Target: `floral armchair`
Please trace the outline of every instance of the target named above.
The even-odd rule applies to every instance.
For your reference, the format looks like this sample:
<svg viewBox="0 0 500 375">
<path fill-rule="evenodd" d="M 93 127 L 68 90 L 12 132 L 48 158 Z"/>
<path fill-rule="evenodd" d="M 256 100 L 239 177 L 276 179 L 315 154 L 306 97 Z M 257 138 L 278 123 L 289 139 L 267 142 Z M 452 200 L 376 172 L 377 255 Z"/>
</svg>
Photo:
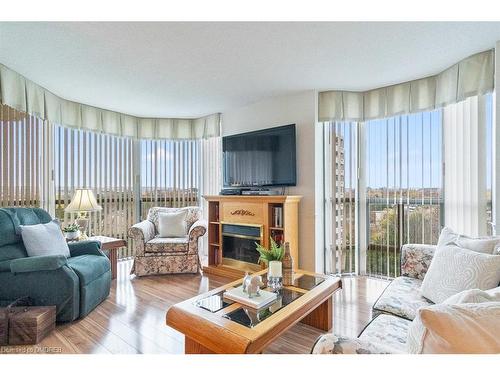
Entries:
<svg viewBox="0 0 500 375">
<path fill-rule="evenodd" d="M 135 253 L 134 263 L 131 272 L 138 276 L 161 274 L 184 273 L 197 273 L 200 267 L 199 248 L 199 238 L 203 236 L 207 230 L 207 224 L 205 220 L 201 219 L 201 209 L 197 207 L 171 208 L 160 207 L 152 207 L 148 213 L 147 219 L 130 227 L 128 234 L 133 240 L 133 245 Z M 187 211 L 185 218 L 186 224 L 186 228 L 189 228 L 186 236 L 177 238 L 162 238 L 158 236 L 158 216 L 160 212 L 177 212 L 183 210 Z"/>
</svg>

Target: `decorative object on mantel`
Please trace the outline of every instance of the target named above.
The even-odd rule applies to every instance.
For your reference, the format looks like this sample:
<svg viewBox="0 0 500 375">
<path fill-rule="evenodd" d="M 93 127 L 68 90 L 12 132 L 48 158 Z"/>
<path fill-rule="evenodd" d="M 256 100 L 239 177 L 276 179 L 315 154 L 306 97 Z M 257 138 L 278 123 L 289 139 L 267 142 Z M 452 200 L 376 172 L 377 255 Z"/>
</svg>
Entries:
<svg viewBox="0 0 500 375">
<path fill-rule="evenodd" d="M 78 240 L 81 234 L 80 228 L 78 224 L 74 223 L 61 228 L 67 241 L 71 241 Z"/>
<path fill-rule="evenodd" d="M 91 189 L 83 188 L 85 189 L 76 189 L 74 194 L 69 205 L 65 208 L 65 212 L 70 213 L 78 213 L 78 217 L 75 222 L 80 228 L 82 232 L 80 239 L 84 240 L 88 238 L 86 233 L 88 225 L 89 220 L 88 215 L 89 212 L 94 212 L 101 211 L 102 207 L 98 204 L 94 195 Z"/>
<path fill-rule="evenodd" d="M 284 254 L 282 259 L 283 275 L 283 281 L 284 285 L 292 285 L 293 283 L 293 275 L 294 261 L 292 256 L 291 255 L 290 250 L 290 246 L 289 242 L 285 242 L 284 245 Z"/>
<path fill-rule="evenodd" d="M 261 245 L 256 242 L 256 249 L 260 255 L 259 261 L 267 265 L 268 266 L 267 285 L 274 290 L 279 290 L 282 286 L 282 260 L 284 256 L 284 250 L 283 246 L 278 246 L 278 245 L 271 236 L 270 239 L 270 250 Z"/>
</svg>

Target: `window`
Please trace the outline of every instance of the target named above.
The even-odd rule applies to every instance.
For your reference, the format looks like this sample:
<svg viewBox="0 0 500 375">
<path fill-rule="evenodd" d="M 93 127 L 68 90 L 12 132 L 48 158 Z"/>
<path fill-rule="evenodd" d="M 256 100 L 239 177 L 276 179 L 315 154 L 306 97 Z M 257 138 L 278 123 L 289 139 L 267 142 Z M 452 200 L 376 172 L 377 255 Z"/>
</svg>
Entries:
<svg viewBox="0 0 500 375">
<path fill-rule="evenodd" d="M 84 130 L 68 128 L 56 125 L 54 131 L 54 170 L 55 210 L 56 216 L 67 223 L 74 221 L 76 215 L 64 213 L 64 210 L 72 198 L 75 188 L 85 187 L 92 189 L 99 204 L 103 209 L 99 212 L 89 214 L 90 221 L 88 233 L 97 234 L 126 239 L 128 228 L 136 222 L 135 207 L 133 188 L 134 171 L 133 166 L 133 140 L 129 138 L 97 133 Z M 120 249 L 119 258 L 127 257 L 132 255 L 132 247 L 130 243 L 127 249 Z"/>
<path fill-rule="evenodd" d="M 155 206 L 174 207 L 197 206 L 200 198 L 201 168 L 200 140 L 141 140 L 141 218 L 146 218 L 149 208 Z"/>
</svg>

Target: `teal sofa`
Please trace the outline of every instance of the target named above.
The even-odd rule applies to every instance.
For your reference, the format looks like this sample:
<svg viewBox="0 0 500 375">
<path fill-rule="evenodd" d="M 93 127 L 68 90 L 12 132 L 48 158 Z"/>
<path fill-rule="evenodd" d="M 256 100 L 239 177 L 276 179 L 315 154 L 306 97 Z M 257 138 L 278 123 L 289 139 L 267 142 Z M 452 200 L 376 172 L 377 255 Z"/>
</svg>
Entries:
<svg viewBox="0 0 500 375">
<path fill-rule="evenodd" d="M 51 216 L 43 209 L 35 208 L 19 208 L 0 208 L 0 305 L 6 305 L 17 298 L 27 296 L 31 297 L 35 305 L 55 305 L 57 313 L 56 321 L 61 322 L 68 322 L 85 316 L 89 313 L 100 303 L 109 296 L 111 281 L 111 270 L 109 260 L 101 250 L 101 243 L 94 241 L 82 241 L 69 244 L 70 254 L 69 258 L 60 255 L 54 256 L 42 256 L 28 257 L 21 238 L 16 229 L 20 225 L 31 225 L 48 222 L 52 220 Z"/>
</svg>

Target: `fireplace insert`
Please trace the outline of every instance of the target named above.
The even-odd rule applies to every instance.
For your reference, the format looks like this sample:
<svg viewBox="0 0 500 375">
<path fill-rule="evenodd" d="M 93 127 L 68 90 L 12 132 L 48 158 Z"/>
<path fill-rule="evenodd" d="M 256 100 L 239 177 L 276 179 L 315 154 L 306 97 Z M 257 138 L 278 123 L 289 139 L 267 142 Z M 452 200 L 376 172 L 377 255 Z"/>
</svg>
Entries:
<svg viewBox="0 0 500 375">
<path fill-rule="evenodd" d="M 261 244 L 261 226 L 242 225 L 230 224 L 222 224 L 223 257 L 234 260 L 247 263 L 258 264 L 259 254 L 256 249 L 256 243 Z"/>
</svg>

